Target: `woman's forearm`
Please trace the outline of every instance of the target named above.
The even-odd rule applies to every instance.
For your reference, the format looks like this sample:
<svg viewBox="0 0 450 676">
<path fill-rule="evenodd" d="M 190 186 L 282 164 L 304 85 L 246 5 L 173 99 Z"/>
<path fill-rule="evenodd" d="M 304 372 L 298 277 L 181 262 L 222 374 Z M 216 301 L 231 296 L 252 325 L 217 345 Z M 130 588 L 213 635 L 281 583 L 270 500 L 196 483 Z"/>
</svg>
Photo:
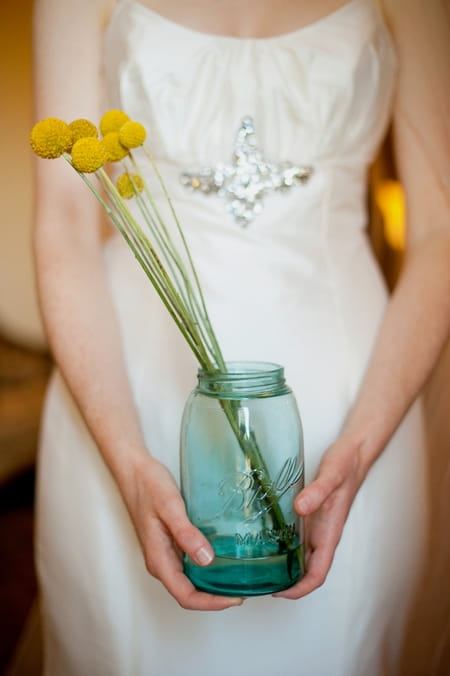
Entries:
<svg viewBox="0 0 450 676">
<path fill-rule="evenodd" d="M 450 323 L 450 233 L 442 232 L 431 236 L 407 256 L 402 275 L 389 303 L 356 401 L 343 427 L 342 436 L 359 450 L 362 468 L 364 474 L 381 452 L 427 380 L 449 335 Z"/>
<path fill-rule="evenodd" d="M 100 242 L 92 247 L 92 239 L 83 242 L 83 236 L 69 236 L 60 228 L 45 226 L 38 229 L 35 246 L 37 263 L 39 294 L 43 317 L 50 345 L 56 362 L 78 406 L 89 429 L 111 471 L 120 483 L 144 451 L 144 442 L 126 371 L 119 332 L 103 266 Z M 76 224 L 66 223 L 65 228 L 77 228 Z"/>
</svg>

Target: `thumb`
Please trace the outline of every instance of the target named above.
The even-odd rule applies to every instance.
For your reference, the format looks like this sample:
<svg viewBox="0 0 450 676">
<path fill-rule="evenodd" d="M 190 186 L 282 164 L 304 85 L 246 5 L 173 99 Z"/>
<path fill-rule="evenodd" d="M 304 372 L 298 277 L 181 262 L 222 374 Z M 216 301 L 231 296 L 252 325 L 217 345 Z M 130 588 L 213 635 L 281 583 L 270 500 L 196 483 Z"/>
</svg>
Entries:
<svg viewBox="0 0 450 676">
<path fill-rule="evenodd" d="M 191 558 L 196 563 L 201 566 L 207 566 L 214 560 L 214 551 L 206 538 L 188 519 L 184 505 L 181 500 L 177 505 L 172 504 L 165 516 L 165 522 L 177 546 Z"/>
<path fill-rule="evenodd" d="M 341 478 L 338 473 L 322 470 L 316 479 L 303 490 L 297 497 L 295 501 L 295 508 L 300 516 L 306 516 L 311 514 L 319 509 L 339 486 L 342 482 Z"/>
</svg>

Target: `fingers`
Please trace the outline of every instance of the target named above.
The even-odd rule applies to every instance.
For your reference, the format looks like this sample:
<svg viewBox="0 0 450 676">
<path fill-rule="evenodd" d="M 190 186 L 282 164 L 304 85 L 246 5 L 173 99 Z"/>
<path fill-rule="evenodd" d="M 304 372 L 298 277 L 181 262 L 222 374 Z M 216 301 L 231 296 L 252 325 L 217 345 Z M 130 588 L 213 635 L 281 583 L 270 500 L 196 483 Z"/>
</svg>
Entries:
<svg viewBox="0 0 450 676">
<path fill-rule="evenodd" d="M 170 577 L 164 575 L 160 580 L 169 592 L 178 602 L 183 609 L 194 610 L 219 611 L 232 607 L 242 605 L 244 599 L 232 597 L 224 597 L 202 592 L 196 589 L 185 575 L 180 571 L 173 570 Z"/>
<path fill-rule="evenodd" d="M 209 565 L 214 560 L 214 551 L 205 536 L 189 521 L 183 500 L 175 484 L 171 482 L 164 482 L 151 491 L 152 497 L 150 509 L 146 509 L 145 532 L 142 541 L 147 568 L 150 573 L 161 582 L 183 609 L 217 611 L 243 604 L 243 598 L 225 597 L 198 591 L 184 574 L 180 555 L 183 551 L 197 564 L 201 566 Z"/>
<path fill-rule="evenodd" d="M 166 467 L 149 455 L 138 471 L 133 476 L 133 480 L 125 482 L 122 486 L 122 494 L 134 524 L 143 551 L 147 569 L 151 575 L 160 581 L 182 608 L 196 610 L 222 610 L 244 603 L 241 598 L 219 596 L 198 591 L 184 574 L 181 559 L 181 552 L 185 552 L 199 565 L 209 565 L 214 557 L 213 549 L 202 533 L 192 525 L 187 516 L 184 502 L 174 479 Z"/>
<path fill-rule="evenodd" d="M 220 611 L 243 603 L 243 599 L 232 597 L 223 597 L 199 591 L 193 585 L 188 578 L 184 575 L 180 558 L 169 532 L 163 527 L 161 523 L 155 520 L 152 524 L 149 540 L 152 544 L 151 551 L 146 559 L 148 571 L 161 582 L 182 608 L 192 610 Z"/>
<path fill-rule="evenodd" d="M 295 510 L 302 516 L 307 516 L 318 510 L 328 499 L 340 485 L 342 481 L 341 477 L 337 474 L 323 472 L 319 473 L 319 477 L 306 487 L 297 497 L 295 501 Z"/>
<path fill-rule="evenodd" d="M 295 503 L 295 508 L 300 515 L 305 516 L 309 515 L 317 511 L 321 506 L 325 504 L 332 494 L 344 484 L 349 481 L 356 484 L 360 481 L 358 473 L 358 465 L 359 456 L 350 449 L 345 446 L 336 444 L 327 452 L 322 461 L 316 479 L 297 496 Z"/>
<path fill-rule="evenodd" d="M 318 499 L 319 509 L 306 519 L 307 569 L 305 576 L 295 585 L 289 589 L 275 595 L 280 598 L 297 599 L 308 594 L 322 585 L 325 581 L 332 563 L 335 551 L 341 537 L 344 526 L 355 492 L 353 486 L 349 487 L 345 481 L 337 483 L 339 487 L 329 490 L 333 482 L 323 485 L 317 480 L 314 484 L 315 491 L 310 504 L 314 504 L 314 498 Z"/>
<path fill-rule="evenodd" d="M 310 593 L 324 584 L 333 560 L 335 548 L 339 537 L 335 537 L 331 536 L 329 541 L 325 541 L 310 553 L 308 560 L 307 571 L 305 575 L 297 584 L 290 588 L 274 595 L 275 597 L 291 599 L 298 599 Z"/>
<path fill-rule="evenodd" d="M 167 502 L 161 512 L 161 517 L 164 524 L 165 524 L 179 549 L 189 555 L 192 560 L 197 564 L 201 566 L 206 566 L 213 562 L 214 556 L 214 552 L 210 544 L 204 535 L 196 528 L 192 525 L 187 516 L 184 503 L 180 495 L 176 494 Z"/>
</svg>

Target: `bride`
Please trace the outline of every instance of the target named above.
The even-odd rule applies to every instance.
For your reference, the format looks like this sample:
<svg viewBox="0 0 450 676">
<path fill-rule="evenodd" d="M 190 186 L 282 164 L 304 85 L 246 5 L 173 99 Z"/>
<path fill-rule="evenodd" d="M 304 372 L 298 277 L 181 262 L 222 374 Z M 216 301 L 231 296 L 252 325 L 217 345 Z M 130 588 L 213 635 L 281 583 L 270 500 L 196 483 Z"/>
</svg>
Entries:
<svg viewBox="0 0 450 676">
<path fill-rule="evenodd" d="M 37 119 L 48 117 L 99 119 L 106 107 L 123 109 L 150 129 L 150 143 L 188 237 L 220 342 L 228 359 L 259 359 L 283 363 L 298 400 L 304 425 L 307 484 L 294 503 L 298 513 L 306 518 L 307 572 L 300 582 L 274 597 L 243 600 L 198 592 L 183 574 L 179 553 L 185 552 L 200 565 L 209 565 L 215 555 L 206 537 L 189 523 L 178 488 L 178 432 L 183 401 L 194 383 L 196 366 L 123 243 L 103 223 L 99 208 L 74 171 L 57 161 L 36 163 L 35 255 L 42 313 L 56 365 L 44 412 L 39 460 L 37 562 L 42 599 L 47 676 L 241 675 L 373 676 L 396 672 L 406 619 L 422 560 L 426 508 L 423 434 L 420 393 L 438 359 L 450 331 L 450 234 L 448 100 L 448 11 L 439 0 L 384 0 L 382 9 L 375 1 L 238 0 L 35 0 L 35 110 Z M 179 178 L 185 173 L 230 160 L 240 122 L 248 115 L 255 121 L 255 139 L 265 158 L 313 166 L 313 175 L 304 185 L 266 196 L 264 209 L 244 228 L 218 197 L 188 190 Z M 365 202 L 367 172 L 391 119 L 394 125 L 396 162 L 407 203 L 408 239 L 405 265 L 394 293 L 388 297 L 367 240 Z"/>
</svg>

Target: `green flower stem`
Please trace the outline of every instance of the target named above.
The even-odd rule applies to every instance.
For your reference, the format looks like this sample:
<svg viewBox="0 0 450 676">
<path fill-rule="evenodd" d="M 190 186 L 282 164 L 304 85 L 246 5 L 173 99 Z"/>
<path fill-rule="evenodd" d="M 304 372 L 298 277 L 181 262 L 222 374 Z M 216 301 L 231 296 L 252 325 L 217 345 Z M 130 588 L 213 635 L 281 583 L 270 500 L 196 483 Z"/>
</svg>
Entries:
<svg viewBox="0 0 450 676">
<path fill-rule="evenodd" d="M 162 233 L 161 238 L 161 244 L 167 251 L 167 255 L 171 257 L 175 263 L 183 279 L 188 279 L 180 256 L 174 244 L 163 218 L 162 217 L 151 192 L 148 187 L 147 183 L 143 180 L 144 186 L 144 193 L 148 200 L 155 216 L 152 216 L 148 207 L 138 191 L 136 197 L 139 201 L 140 206 L 144 206 L 146 213 L 148 216 L 149 225 L 152 224 L 152 232 L 158 235 L 158 230 L 153 221 L 156 220 Z M 142 177 L 140 169 L 132 153 L 130 151 L 130 161 L 135 172 Z M 131 173 L 129 173 L 130 178 L 134 186 Z"/>
<path fill-rule="evenodd" d="M 135 198 L 149 228 L 151 233 L 158 245 L 173 277 L 177 284 L 178 291 L 187 304 L 189 298 L 192 294 L 190 283 L 185 271 L 181 260 L 164 223 L 146 183 L 144 183 L 144 193 L 153 210 L 154 214 L 152 214 L 146 201 L 142 196 L 137 187 L 134 181 L 131 173 L 128 174 L 136 193 Z M 134 158 L 130 157 L 135 172 L 140 174 L 139 169 Z M 184 290 L 188 292 L 188 296 L 184 296 Z M 178 274 L 182 277 L 181 282 L 178 278 Z"/>
<path fill-rule="evenodd" d="M 196 270 L 182 229 L 165 183 L 152 156 L 145 147 L 144 150 L 151 164 L 163 191 L 178 230 L 182 242 L 186 252 L 187 256 L 194 278 L 201 302 L 204 315 L 205 321 L 208 326 L 211 337 L 214 343 L 216 353 L 220 359 L 219 365 L 221 368 L 226 370 L 225 363 L 216 337 L 211 325 L 203 294 Z"/>
<path fill-rule="evenodd" d="M 193 337 L 198 351 L 203 352 L 203 357 L 202 363 L 210 363 L 211 357 L 208 357 L 204 342 L 199 334 L 199 325 L 196 319 L 188 312 L 186 307 L 178 293 L 154 249 L 139 225 L 132 216 L 123 201 L 115 187 L 106 174 L 101 174 L 101 178 L 108 193 L 113 202 L 116 209 L 119 213 L 124 221 L 140 252 L 147 253 L 147 262 L 152 268 L 153 275 L 160 280 L 159 286 L 165 292 L 170 303 L 181 320 Z"/>
<path fill-rule="evenodd" d="M 168 270 L 164 266 L 150 241 L 127 207 L 107 173 L 102 168 L 96 173 L 108 199 L 103 198 L 90 179 L 83 173 L 78 173 L 104 209 L 114 225 L 126 241 L 202 368 L 208 372 L 226 372 L 226 365 L 208 315 L 200 284 L 186 241 L 166 188 L 154 161 L 150 159 L 171 209 L 183 246 L 194 282 L 192 286 L 188 272 L 159 213 L 149 190 L 145 188 L 146 193 L 160 227 L 160 231 L 143 199 L 138 201 L 139 207 L 164 257 Z M 254 436 L 246 437 L 240 428 L 237 414 L 239 403 L 232 400 L 220 399 L 220 404 L 242 451 L 249 460 L 273 523 L 273 527 L 287 533 L 285 520 L 273 488 L 269 472 Z M 65 159 L 72 165 L 70 155 L 64 155 Z M 178 270 L 179 278 L 173 266 Z"/>
<path fill-rule="evenodd" d="M 144 199 L 138 194 L 136 198 L 143 214 L 145 214 L 152 234 L 159 246 L 171 277 L 184 304 L 186 314 L 194 318 L 197 325 L 197 329 L 200 335 L 201 342 L 205 344 L 209 353 L 214 356 L 214 361 L 216 361 L 216 349 L 204 321 L 200 305 L 186 271 L 179 257 L 173 255 L 173 243 L 167 231 L 159 232 L 157 225 L 153 222 L 153 218 L 149 211 Z M 173 265 L 177 266 L 175 271 Z"/>
<path fill-rule="evenodd" d="M 160 226 L 162 233 L 158 233 L 164 243 L 164 247 L 167 251 L 167 255 L 172 257 L 183 279 L 178 285 L 186 287 L 189 301 L 189 312 L 198 319 L 198 325 L 203 339 L 209 346 L 209 350 L 217 361 L 218 365 L 224 365 L 224 361 L 221 355 L 219 346 L 206 311 L 206 307 L 197 275 L 184 235 L 162 178 L 154 162 L 151 163 L 157 174 L 158 180 L 163 188 L 165 196 L 171 207 L 171 212 L 175 220 L 177 230 L 187 257 L 188 263 L 195 282 L 195 289 L 192 287 L 189 276 L 174 244 L 171 236 L 158 209 L 154 199 L 144 180 L 144 192 L 154 212 L 156 219 Z M 134 171 L 141 176 L 140 169 L 133 155 L 130 152 L 130 158 Z M 153 232 L 157 229 L 150 213 L 148 222 Z M 139 194 L 140 204 L 144 205 L 144 201 Z"/>
<path fill-rule="evenodd" d="M 173 310 L 158 280 L 154 275 L 146 260 L 139 251 L 135 243 L 130 237 L 117 215 L 103 198 L 95 187 L 85 174 L 78 172 L 85 183 L 97 199 L 106 212 L 115 226 L 124 238 L 163 302 L 170 315 L 175 322 L 201 366 L 206 369 L 212 370 L 213 366 L 210 360 L 199 350 L 196 342 L 192 337 L 185 324 L 177 315 Z"/>
<path fill-rule="evenodd" d="M 244 454 L 250 461 L 251 468 L 256 471 L 256 479 L 262 491 L 261 494 L 271 516 L 274 528 L 283 532 L 287 532 L 285 519 L 282 511 L 279 505 L 277 497 L 273 490 L 273 483 L 271 479 L 269 471 L 262 455 L 254 435 L 245 437 L 240 428 L 237 416 L 237 411 L 239 410 L 240 402 L 235 400 L 219 399 L 220 404 L 227 418 L 240 447 Z"/>
</svg>

